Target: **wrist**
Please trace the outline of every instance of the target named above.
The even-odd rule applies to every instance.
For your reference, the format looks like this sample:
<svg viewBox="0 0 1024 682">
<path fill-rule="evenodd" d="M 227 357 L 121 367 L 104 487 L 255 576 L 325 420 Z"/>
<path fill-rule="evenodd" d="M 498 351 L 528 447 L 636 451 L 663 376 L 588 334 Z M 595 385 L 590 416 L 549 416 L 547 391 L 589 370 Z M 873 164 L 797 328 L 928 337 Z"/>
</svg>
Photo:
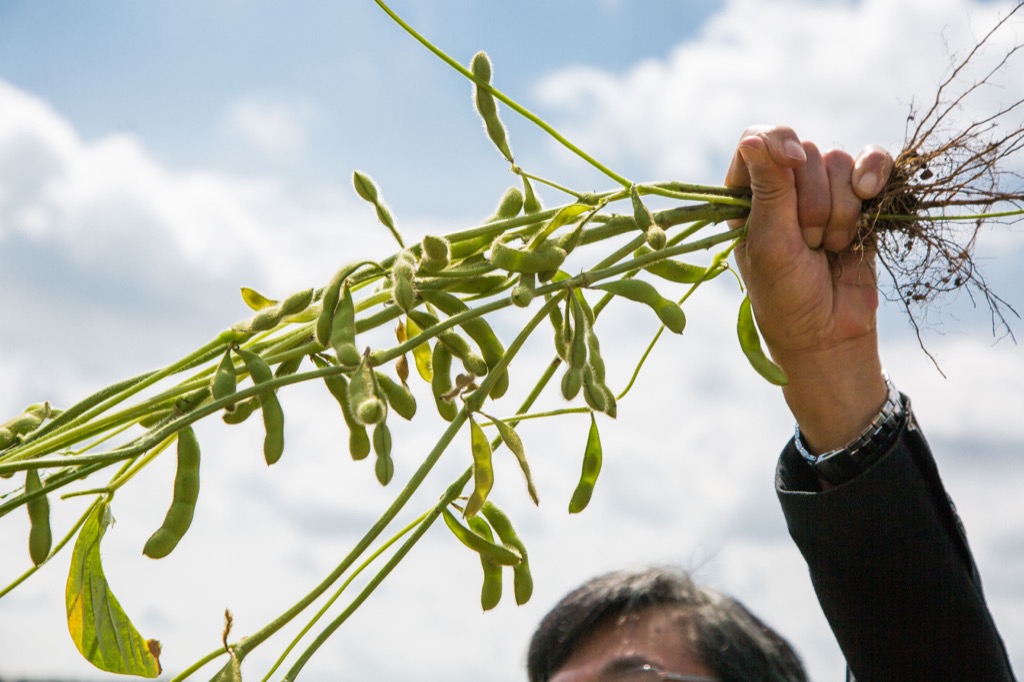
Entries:
<svg viewBox="0 0 1024 682">
<path fill-rule="evenodd" d="M 783 390 L 784 396 L 801 432 L 804 444 L 811 452 L 818 454 L 843 447 L 858 437 L 876 416 L 886 400 L 888 390 L 883 374 L 877 346 L 877 339 L 872 335 L 836 348 L 775 357 L 789 377 L 789 383 Z"/>
</svg>

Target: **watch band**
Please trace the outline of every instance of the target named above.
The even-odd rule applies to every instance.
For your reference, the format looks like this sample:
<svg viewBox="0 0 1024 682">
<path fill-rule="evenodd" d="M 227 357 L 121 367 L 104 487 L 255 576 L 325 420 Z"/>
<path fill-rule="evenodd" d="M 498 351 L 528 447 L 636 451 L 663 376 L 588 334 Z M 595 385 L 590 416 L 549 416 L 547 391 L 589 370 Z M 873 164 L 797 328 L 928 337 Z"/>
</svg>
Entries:
<svg viewBox="0 0 1024 682">
<path fill-rule="evenodd" d="M 882 372 L 888 390 L 886 401 L 879 412 L 861 434 L 845 447 L 816 455 L 812 454 L 804 445 L 798 424 L 795 429 L 794 444 L 800 455 L 813 466 L 820 478 L 835 486 L 850 481 L 868 468 L 886 453 L 903 423 L 906 412 L 901 396 L 890 380 L 887 374 Z"/>
</svg>

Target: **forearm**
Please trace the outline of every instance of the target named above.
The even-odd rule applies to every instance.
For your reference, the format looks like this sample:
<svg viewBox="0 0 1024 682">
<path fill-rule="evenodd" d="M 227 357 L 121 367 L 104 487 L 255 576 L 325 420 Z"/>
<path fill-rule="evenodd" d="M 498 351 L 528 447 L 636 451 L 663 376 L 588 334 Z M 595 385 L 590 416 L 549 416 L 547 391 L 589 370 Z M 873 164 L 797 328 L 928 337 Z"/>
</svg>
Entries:
<svg viewBox="0 0 1024 682">
<path fill-rule="evenodd" d="M 778 492 L 791 534 L 805 558 L 823 610 L 857 680 L 920 680 L 1013 680 L 1006 653 L 986 605 L 971 554 L 954 509 L 950 506 L 926 442 L 911 418 L 890 451 L 860 477 L 827 492 L 816 492 L 814 474 L 790 443 L 779 462 Z"/>
</svg>

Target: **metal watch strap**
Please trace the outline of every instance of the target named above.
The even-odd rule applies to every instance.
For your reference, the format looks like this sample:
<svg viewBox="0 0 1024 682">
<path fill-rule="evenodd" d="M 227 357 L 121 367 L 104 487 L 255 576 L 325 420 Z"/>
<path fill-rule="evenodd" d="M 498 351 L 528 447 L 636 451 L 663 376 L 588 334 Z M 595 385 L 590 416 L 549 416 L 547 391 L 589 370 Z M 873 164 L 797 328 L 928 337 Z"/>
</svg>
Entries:
<svg viewBox="0 0 1024 682">
<path fill-rule="evenodd" d="M 883 374 L 888 391 L 886 401 L 877 415 L 859 436 L 843 448 L 817 455 L 811 454 L 802 441 L 799 425 L 796 426 L 794 444 L 801 456 L 813 466 L 820 478 L 834 485 L 838 485 L 851 480 L 867 469 L 888 450 L 904 420 L 905 412 L 901 396 L 889 379 L 887 374 Z"/>
</svg>

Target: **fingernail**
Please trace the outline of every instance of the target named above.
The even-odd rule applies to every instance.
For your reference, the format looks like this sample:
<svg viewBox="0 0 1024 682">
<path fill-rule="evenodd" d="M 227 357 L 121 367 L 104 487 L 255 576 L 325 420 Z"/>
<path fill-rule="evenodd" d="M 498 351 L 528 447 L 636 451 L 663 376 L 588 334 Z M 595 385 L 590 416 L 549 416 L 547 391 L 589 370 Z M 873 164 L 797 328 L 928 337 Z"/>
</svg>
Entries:
<svg viewBox="0 0 1024 682">
<path fill-rule="evenodd" d="M 881 189 L 879 186 L 879 176 L 873 172 L 865 172 L 859 179 L 857 183 L 857 188 L 860 193 L 865 196 L 874 196 Z"/>
<path fill-rule="evenodd" d="M 789 139 L 784 142 L 784 151 L 787 157 L 795 161 L 801 162 L 805 162 L 807 159 L 806 153 L 801 144 L 797 140 Z"/>
</svg>

